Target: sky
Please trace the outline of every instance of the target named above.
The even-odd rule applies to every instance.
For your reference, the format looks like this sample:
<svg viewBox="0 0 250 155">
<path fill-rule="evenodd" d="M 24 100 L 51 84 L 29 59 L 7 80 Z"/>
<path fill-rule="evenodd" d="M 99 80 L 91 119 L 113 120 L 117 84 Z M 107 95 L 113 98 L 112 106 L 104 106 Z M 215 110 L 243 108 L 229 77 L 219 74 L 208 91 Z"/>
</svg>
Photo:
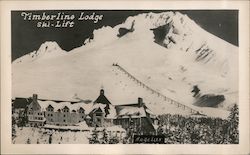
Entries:
<svg viewBox="0 0 250 155">
<path fill-rule="evenodd" d="M 11 11 L 11 31 L 12 61 L 26 54 L 34 51 L 39 49 L 40 45 L 46 41 L 56 41 L 63 50 L 69 51 L 75 48 L 83 45 L 84 40 L 91 36 L 94 29 L 100 28 L 104 26 L 109 26 L 113 27 L 124 22 L 129 16 L 133 16 L 141 13 L 150 12 L 161 13 L 159 12 L 174 11 L 172 10 L 73 10 L 40 10 L 28 11 L 22 10 L 24 11 Z M 178 11 L 189 16 L 193 20 L 204 29 L 209 32 L 234 45 L 238 46 L 238 10 L 173 10 Z M 65 14 L 73 14 L 77 17 L 80 16 L 81 12 L 84 12 L 84 15 L 91 15 L 94 11 L 96 15 L 103 15 L 103 18 L 96 23 L 91 20 L 84 21 L 74 20 L 74 27 L 60 28 L 51 27 L 47 28 L 41 28 L 37 27 L 37 20 L 24 20 L 24 16 L 22 16 L 22 12 L 37 14 L 42 14 L 44 11 L 47 14 L 55 14 L 59 12 L 63 12 Z"/>
</svg>

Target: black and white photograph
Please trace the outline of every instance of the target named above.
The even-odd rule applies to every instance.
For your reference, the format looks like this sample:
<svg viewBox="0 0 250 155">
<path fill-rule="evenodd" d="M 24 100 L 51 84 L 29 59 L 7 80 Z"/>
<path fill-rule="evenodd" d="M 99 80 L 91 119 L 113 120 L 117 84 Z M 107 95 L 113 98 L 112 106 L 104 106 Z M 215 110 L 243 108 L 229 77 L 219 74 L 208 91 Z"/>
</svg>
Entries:
<svg viewBox="0 0 250 155">
<path fill-rule="evenodd" d="M 11 145 L 16 146 L 22 144 L 36 146 L 43 144 L 96 144 L 116 146 L 131 144 L 140 145 L 146 144 L 155 145 L 187 144 L 200 145 L 212 144 L 221 145 L 239 145 L 242 134 L 239 128 L 241 113 L 240 109 L 245 109 L 240 104 L 241 91 L 239 85 L 240 79 L 240 58 L 240 38 L 239 33 L 240 29 L 239 16 L 241 12 L 237 9 L 171 9 L 167 7 L 163 9 L 60 9 L 18 9 L 10 11 L 10 59 L 11 76 L 10 101 L 11 109 L 7 109 L 11 116 L 11 133 L 10 137 Z"/>
<path fill-rule="evenodd" d="M 12 11 L 12 95 L 12 135 L 13 143 L 22 144 L 62 144 L 85 143 L 112 144 L 121 143 L 125 144 L 136 143 L 196 144 L 235 144 L 239 143 L 238 116 L 238 10 L 232 10 L 206 10 L 160 10 L 145 10 L 109 11 L 90 10 L 70 11 L 62 10 L 26 11 Z"/>
</svg>

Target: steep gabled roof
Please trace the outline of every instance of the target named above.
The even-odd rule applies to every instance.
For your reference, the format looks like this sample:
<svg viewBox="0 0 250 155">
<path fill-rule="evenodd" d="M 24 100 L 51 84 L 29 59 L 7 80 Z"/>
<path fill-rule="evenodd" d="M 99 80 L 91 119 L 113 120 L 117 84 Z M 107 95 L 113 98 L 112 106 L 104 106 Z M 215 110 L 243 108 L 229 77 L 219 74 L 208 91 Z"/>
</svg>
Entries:
<svg viewBox="0 0 250 155">
<path fill-rule="evenodd" d="M 100 107 L 95 109 L 94 110 L 93 108 L 92 113 L 99 112 L 104 112 Z"/>
<path fill-rule="evenodd" d="M 102 89 L 101 89 L 99 97 L 94 101 L 94 104 L 98 103 L 107 104 L 111 104 L 109 100 L 108 100 L 104 94 L 104 90 Z"/>
<path fill-rule="evenodd" d="M 21 108 L 26 108 L 32 101 L 32 99 L 28 98 L 16 98 L 13 102 L 13 107 L 14 109 Z"/>
<path fill-rule="evenodd" d="M 32 110 L 37 111 L 37 110 L 41 110 L 42 107 L 41 106 L 38 102 L 38 101 L 33 99 L 33 100 L 28 106 L 28 108 L 32 108 Z"/>
<path fill-rule="evenodd" d="M 140 104 L 136 103 L 132 104 L 130 104 L 116 105 L 115 107 L 117 114 L 118 117 L 127 117 L 125 116 L 134 117 L 146 117 L 150 116 L 151 117 L 155 117 L 155 116 L 151 110 L 145 105 L 145 103 L 141 104 L 143 105 L 141 107 Z"/>
<path fill-rule="evenodd" d="M 101 95 L 93 102 L 96 103 L 109 104 L 111 104 L 109 100 L 103 95 Z"/>
<path fill-rule="evenodd" d="M 142 107 L 126 106 L 116 106 L 117 117 L 131 117 L 133 118 L 146 117 L 146 113 L 144 108 Z"/>
<path fill-rule="evenodd" d="M 92 110 L 88 113 L 90 116 L 95 112 L 98 110 L 100 110 L 104 113 L 107 114 L 105 117 L 110 119 L 113 118 L 113 119 L 116 118 L 116 110 L 114 106 L 112 104 L 108 105 L 109 107 L 109 109 L 107 109 L 108 111 L 108 115 L 106 112 L 107 112 L 106 109 L 105 109 L 107 106 L 107 104 L 102 104 L 98 103 L 100 104 L 95 104 L 92 106 Z"/>
</svg>

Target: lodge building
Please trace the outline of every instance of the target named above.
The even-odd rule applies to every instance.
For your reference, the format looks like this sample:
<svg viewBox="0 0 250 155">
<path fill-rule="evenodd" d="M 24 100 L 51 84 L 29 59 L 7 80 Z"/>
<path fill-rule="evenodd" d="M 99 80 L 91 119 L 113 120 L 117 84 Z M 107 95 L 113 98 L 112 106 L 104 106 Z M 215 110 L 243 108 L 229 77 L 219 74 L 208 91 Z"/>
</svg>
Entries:
<svg viewBox="0 0 250 155">
<path fill-rule="evenodd" d="M 63 126 L 73 126 L 78 123 L 85 121 L 89 127 L 107 127 L 115 125 L 119 125 L 123 128 L 127 130 L 134 128 L 142 134 L 151 133 L 155 132 L 158 121 L 157 117 L 147 107 L 144 102 L 142 98 L 138 98 L 137 103 L 118 105 L 113 105 L 106 97 L 102 88 L 99 96 L 93 103 L 89 103 L 77 102 L 78 103 L 63 102 L 57 103 L 53 101 L 44 101 L 38 100 L 38 96 L 35 94 L 33 94 L 32 102 L 27 106 L 27 110 L 28 122 L 29 126 L 42 126 L 46 124 L 52 125 Z"/>
<path fill-rule="evenodd" d="M 154 134 L 158 123 L 158 118 L 152 112 L 151 110 L 146 107 L 145 103 L 143 103 L 143 99 L 142 98 L 138 98 L 138 103 L 129 104 L 116 106 L 117 116 L 115 120 L 114 118 L 114 124 L 119 125 L 121 125 L 124 129 L 128 130 L 129 128 L 133 128 L 137 130 L 136 132 L 140 134 L 150 134 L 150 135 Z"/>
<path fill-rule="evenodd" d="M 52 125 L 56 125 L 63 126 L 72 125 L 76 124 L 85 120 L 85 114 L 84 107 L 80 106 L 83 105 L 78 103 L 72 104 L 69 102 L 64 102 L 58 103 L 51 101 L 39 101 L 36 94 L 33 94 L 33 101 L 28 106 L 28 117 L 29 125 L 32 126 L 40 126 L 44 125 L 44 123 Z"/>
</svg>

